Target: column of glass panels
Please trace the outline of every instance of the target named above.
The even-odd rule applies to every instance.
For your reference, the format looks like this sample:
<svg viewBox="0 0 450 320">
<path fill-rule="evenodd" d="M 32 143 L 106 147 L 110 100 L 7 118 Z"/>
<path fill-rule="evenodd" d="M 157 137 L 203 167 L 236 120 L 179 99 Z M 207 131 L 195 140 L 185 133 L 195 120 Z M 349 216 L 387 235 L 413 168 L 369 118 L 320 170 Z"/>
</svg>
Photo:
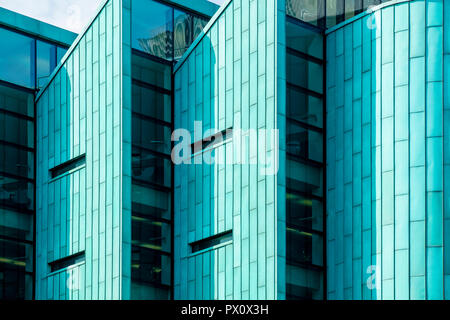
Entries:
<svg viewBox="0 0 450 320">
<path fill-rule="evenodd" d="M 33 228 L 34 206 L 34 95 L 32 91 L 16 89 L 3 83 L 0 87 L 0 299 L 32 299 L 33 273 Z"/>
<path fill-rule="evenodd" d="M 324 171 L 323 144 L 323 40 L 321 33 L 306 24 L 288 17 L 286 30 L 287 56 L 287 79 L 286 164 L 286 275 L 286 299 L 323 299 L 323 280 L 324 270 L 323 257 L 324 253 L 323 236 L 323 220 L 324 215 L 323 192 Z"/>
<path fill-rule="evenodd" d="M 34 198 L 35 182 L 34 172 L 35 168 L 34 113 L 34 93 L 36 88 L 40 88 L 47 82 L 49 77 L 67 49 L 0 26 L 0 299 L 31 299 L 34 285 L 33 276 L 34 219 L 35 209 Z"/>
<path fill-rule="evenodd" d="M 131 299 L 169 299 L 171 290 L 172 246 L 171 232 L 172 222 L 172 164 L 170 160 L 172 123 L 172 64 L 183 55 L 207 23 L 208 19 L 158 1 L 150 0 L 134 0 L 132 4 L 132 43 L 133 53 L 132 88 L 133 92 L 132 101 L 133 114 L 132 125 L 132 179 L 132 276 Z"/>
<path fill-rule="evenodd" d="M 171 147 L 171 132 L 172 128 L 171 119 L 171 68 L 170 64 L 154 61 L 149 57 L 135 52 L 132 57 L 133 70 L 132 93 L 132 196 L 132 278 L 131 299 L 169 299 L 171 286 L 171 243 L 172 187 L 171 174 L 172 170 L 170 157 Z"/>
</svg>

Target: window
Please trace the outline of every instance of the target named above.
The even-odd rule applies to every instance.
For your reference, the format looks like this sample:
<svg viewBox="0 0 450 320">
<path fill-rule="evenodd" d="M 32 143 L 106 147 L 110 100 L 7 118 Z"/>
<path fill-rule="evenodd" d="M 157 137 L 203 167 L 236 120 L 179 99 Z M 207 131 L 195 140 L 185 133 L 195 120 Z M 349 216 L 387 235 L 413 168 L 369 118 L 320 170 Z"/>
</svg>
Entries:
<svg viewBox="0 0 450 320">
<path fill-rule="evenodd" d="M 208 21 L 202 18 L 179 10 L 174 10 L 174 56 L 176 60 L 180 59 L 190 46 L 195 40 L 202 32 Z"/>
<path fill-rule="evenodd" d="M 167 92 L 165 90 L 159 89 L 145 83 L 135 80 L 133 80 L 132 90 L 133 96 L 133 111 L 147 117 L 151 117 L 158 120 L 168 123 L 172 122 L 171 121 L 171 95 Z"/>
<path fill-rule="evenodd" d="M 286 0 L 286 14 L 308 23 L 318 26 L 323 26 L 323 19 L 325 15 L 325 7 L 324 0 Z"/>
<path fill-rule="evenodd" d="M 135 179 L 142 183 L 149 183 L 158 185 L 166 187 L 170 187 L 171 183 L 171 166 L 170 159 L 166 158 L 162 158 L 161 156 L 149 151 L 135 146 L 133 147 L 132 160 L 132 169 L 133 179 Z"/>
<path fill-rule="evenodd" d="M 133 48 L 163 59 L 169 60 L 173 60 L 173 8 L 151 0 L 134 0 L 132 8 L 132 46 Z"/>
<path fill-rule="evenodd" d="M 56 46 L 42 41 L 37 40 L 37 55 L 36 59 L 37 67 L 36 65 L 37 73 L 37 87 L 41 88 L 47 83 L 49 79 L 48 79 L 51 74 L 56 66 L 57 62 L 57 50 Z"/>
<path fill-rule="evenodd" d="M 34 95 L 29 92 L 23 91 L 0 85 L 0 109 L 5 111 L 22 115 L 32 118 L 34 115 Z"/>
<path fill-rule="evenodd" d="M 300 88 L 293 86 L 287 85 L 287 113 L 288 117 L 297 121 L 303 123 L 319 128 L 323 128 L 323 98 L 319 96 L 309 94 L 304 91 Z"/>
<path fill-rule="evenodd" d="M 28 148 L 34 148 L 34 127 L 33 122 L 27 119 L 24 119 L 14 114 L 10 114 L 1 110 L 0 111 L 0 130 L 0 141 L 6 141 L 10 143 L 16 144 Z"/>
<path fill-rule="evenodd" d="M 9 82 L 22 86 L 30 88 L 34 88 L 35 82 L 34 62 L 35 40 L 32 38 L 1 28 L 0 29 L 0 79 Z"/>
<path fill-rule="evenodd" d="M 199 251 L 214 247 L 214 246 L 225 243 L 233 240 L 232 230 L 228 230 L 219 234 L 197 241 L 190 243 L 192 253 L 195 253 Z"/>
<path fill-rule="evenodd" d="M 34 210 L 34 189 L 33 185 L 29 180 L 22 178 L 15 177 L 6 173 L 0 173 L 0 208 L 7 209 L 23 211 Z"/>
<path fill-rule="evenodd" d="M 84 154 L 77 157 L 63 163 L 51 169 L 50 170 L 51 176 L 52 178 L 56 178 L 66 173 L 71 172 L 80 168 L 85 165 L 86 159 L 86 155 Z"/>
<path fill-rule="evenodd" d="M 321 132 L 319 132 L 305 128 L 297 123 L 291 121 L 287 121 L 287 132 L 286 143 L 287 153 L 302 159 L 315 161 L 318 162 L 323 162 L 323 136 Z"/>
<path fill-rule="evenodd" d="M 289 47 L 295 50 L 319 59 L 323 59 L 323 39 L 322 35 L 315 30 L 305 27 L 301 27 L 292 21 L 290 21 L 294 19 L 287 19 L 286 28 L 286 40 L 288 44 L 289 42 Z"/>
<path fill-rule="evenodd" d="M 27 243 L 0 239 L 0 300 L 5 299 L 32 299 L 32 285 L 33 281 L 32 270 L 33 247 L 31 243 Z"/>
<path fill-rule="evenodd" d="M 319 197 L 315 197 L 288 189 L 286 197 L 287 197 L 287 206 L 286 210 L 287 218 L 290 224 L 298 227 L 302 227 L 311 230 L 319 231 L 323 231 L 323 206 L 322 201 Z"/>
<path fill-rule="evenodd" d="M 51 268 L 51 272 L 55 272 L 60 271 L 64 269 L 83 262 L 85 261 L 85 255 L 84 251 L 83 251 L 61 259 L 54 261 L 50 263 L 49 264 Z"/>
<path fill-rule="evenodd" d="M 323 79 L 322 74 L 323 72 L 322 65 L 316 62 L 310 61 L 288 50 L 287 55 L 287 66 L 289 66 L 287 69 L 287 81 L 291 84 L 321 94 L 323 90 Z"/>
<path fill-rule="evenodd" d="M 170 90 L 171 88 L 172 73 L 170 65 L 158 62 L 152 60 L 147 57 L 140 56 L 138 51 L 133 51 L 132 60 L 132 75 L 134 80 L 138 80 L 147 84 L 163 89 Z"/>
</svg>

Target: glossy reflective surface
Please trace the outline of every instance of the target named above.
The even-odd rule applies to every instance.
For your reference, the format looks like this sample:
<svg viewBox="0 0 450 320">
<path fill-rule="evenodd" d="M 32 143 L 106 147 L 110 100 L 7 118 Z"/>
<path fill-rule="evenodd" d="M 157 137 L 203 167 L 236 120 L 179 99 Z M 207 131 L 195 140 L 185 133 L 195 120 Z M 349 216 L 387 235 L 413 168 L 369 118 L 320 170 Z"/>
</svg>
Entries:
<svg viewBox="0 0 450 320">
<path fill-rule="evenodd" d="M 313 25 L 323 28 L 329 28 L 366 10 L 381 3 L 390 1 L 392 0 L 286 0 L 286 13 L 290 16 Z"/>
<path fill-rule="evenodd" d="M 286 153 L 287 157 L 286 168 L 286 299 L 322 299 L 324 295 L 323 289 L 324 285 L 323 280 L 324 269 L 323 258 L 324 251 L 323 236 L 324 207 L 323 202 L 323 176 L 324 172 L 323 141 L 323 39 L 322 34 L 306 26 L 288 18 L 286 28 L 286 38 L 287 52 L 286 56 L 287 84 Z"/>
<path fill-rule="evenodd" d="M 132 8 L 132 48 L 166 60 L 179 60 L 195 39 L 202 31 L 208 20 L 192 13 L 173 8 L 165 4 L 156 1 L 148 0 L 134 0 Z"/>
<path fill-rule="evenodd" d="M 140 56 L 137 51 L 132 58 L 133 63 L 132 108 L 132 182 L 132 240 L 131 299 L 169 299 L 171 295 L 171 270 L 172 266 L 171 251 L 171 234 L 172 168 L 170 157 L 171 144 L 170 142 L 172 114 L 170 66 L 160 62 L 154 61 L 149 57 Z"/>
</svg>

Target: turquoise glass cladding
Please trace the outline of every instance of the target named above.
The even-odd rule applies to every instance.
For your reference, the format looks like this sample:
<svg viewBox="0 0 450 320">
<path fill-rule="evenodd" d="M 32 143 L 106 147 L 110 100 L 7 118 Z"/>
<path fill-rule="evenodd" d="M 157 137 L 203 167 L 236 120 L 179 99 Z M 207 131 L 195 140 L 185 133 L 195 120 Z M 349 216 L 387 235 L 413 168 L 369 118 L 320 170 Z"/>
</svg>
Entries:
<svg viewBox="0 0 450 320">
<path fill-rule="evenodd" d="M 327 36 L 327 242 L 328 299 L 442 299 L 450 297 L 450 210 L 448 178 L 450 173 L 450 158 L 448 121 L 450 116 L 449 84 L 450 50 L 449 31 L 450 3 L 441 0 L 391 1 L 328 31 Z"/>
<path fill-rule="evenodd" d="M 130 290 L 131 192 L 131 53 L 129 32 L 124 32 L 123 26 L 130 26 L 130 2 L 123 0 L 109 0 L 104 3 L 94 20 L 77 39 L 61 64 L 53 74 L 50 81 L 37 98 L 37 226 L 36 299 L 128 299 Z"/>
<path fill-rule="evenodd" d="M 260 166 L 251 162 L 260 163 L 273 156 L 276 150 L 270 147 L 257 149 L 254 144 L 249 150 L 242 148 L 244 163 L 217 162 L 211 165 L 204 163 L 175 165 L 174 184 L 175 199 L 174 208 L 174 299 L 274 299 L 278 298 L 277 241 L 277 175 L 261 175 Z M 203 34 L 194 43 L 175 68 L 175 102 L 174 107 L 175 129 L 187 129 L 192 135 L 192 144 L 223 130 L 274 129 L 277 124 L 277 20 L 279 3 L 275 0 L 257 0 L 245 1 L 235 0 L 226 2 L 206 27 Z M 215 145 L 208 152 L 216 158 L 232 160 L 233 147 L 240 144 L 234 137 L 226 136 L 222 144 Z M 197 135 L 194 134 L 195 121 L 202 121 L 197 126 Z"/>
</svg>

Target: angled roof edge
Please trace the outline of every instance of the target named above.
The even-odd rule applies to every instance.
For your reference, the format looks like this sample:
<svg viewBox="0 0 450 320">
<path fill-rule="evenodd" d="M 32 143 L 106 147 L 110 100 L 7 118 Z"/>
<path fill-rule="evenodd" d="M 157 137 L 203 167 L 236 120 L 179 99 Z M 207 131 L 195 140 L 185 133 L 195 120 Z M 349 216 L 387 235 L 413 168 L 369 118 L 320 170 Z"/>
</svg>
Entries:
<svg viewBox="0 0 450 320">
<path fill-rule="evenodd" d="M 192 11 L 211 17 L 216 13 L 219 8 L 219 6 L 218 5 L 207 0 L 163 0 L 164 2 L 187 9 L 187 10 Z"/>
<path fill-rule="evenodd" d="M 45 40 L 49 40 L 67 46 L 71 45 L 77 36 L 77 34 L 70 31 L 36 19 L 27 16 L 4 8 L 0 6 L 0 25 L 2 25 L 37 37 Z"/>
<path fill-rule="evenodd" d="M 103 0 L 98 7 L 96 13 L 92 18 L 90 22 L 85 26 L 68 50 L 50 76 L 48 81 L 42 89 L 38 93 L 35 99 L 35 103 L 39 100 L 42 95 L 47 89 L 50 84 L 54 79 L 56 75 L 62 67 L 79 43 L 93 23 L 110 0 Z"/>
<path fill-rule="evenodd" d="M 387 7 L 402 3 L 409 2 L 412 0 L 391 0 L 391 1 L 383 3 L 380 4 L 367 9 L 367 10 L 357 15 L 338 24 L 326 30 L 325 35 L 328 35 L 344 27 L 349 24 L 353 23 L 353 22 L 373 13 Z"/>
<path fill-rule="evenodd" d="M 217 11 L 208 23 L 204 28 L 202 32 L 191 45 L 181 58 L 176 64 L 174 68 L 173 73 L 176 73 L 181 67 L 187 59 L 206 35 L 211 28 L 213 26 L 233 0 L 226 0 L 222 5 Z"/>
</svg>

